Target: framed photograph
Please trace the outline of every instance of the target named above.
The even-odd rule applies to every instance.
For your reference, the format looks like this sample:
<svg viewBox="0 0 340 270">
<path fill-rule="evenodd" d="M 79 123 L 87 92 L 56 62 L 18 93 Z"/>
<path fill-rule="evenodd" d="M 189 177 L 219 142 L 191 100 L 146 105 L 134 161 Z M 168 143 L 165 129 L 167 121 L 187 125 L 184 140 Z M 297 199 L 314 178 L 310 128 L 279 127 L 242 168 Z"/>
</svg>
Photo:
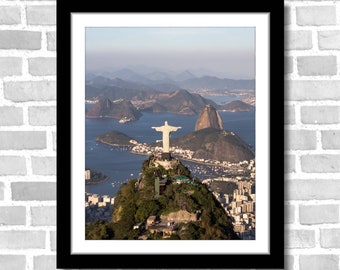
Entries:
<svg viewBox="0 0 340 270">
<path fill-rule="evenodd" d="M 76 4 L 63 1 L 57 4 L 57 121 L 58 135 L 57 170 L 57 268 L 95 269 L 106 268 L 170 268 L 211 269 L 261 268 L 284 269 L 284 139 L 283 122 L 284 117 L 283 2 L 260 4 L 249 1 L 213 7 L 178 10 L 174 8 L 148 8 L 146 3 L 116 8 L 109 4 Z"/>
</svg>

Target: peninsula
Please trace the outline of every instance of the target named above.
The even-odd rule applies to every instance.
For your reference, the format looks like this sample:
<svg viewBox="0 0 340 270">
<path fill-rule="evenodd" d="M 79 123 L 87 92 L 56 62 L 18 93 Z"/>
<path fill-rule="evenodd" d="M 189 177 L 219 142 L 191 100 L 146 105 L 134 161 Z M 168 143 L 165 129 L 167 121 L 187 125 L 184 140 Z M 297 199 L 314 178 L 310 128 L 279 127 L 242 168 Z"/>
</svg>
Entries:
<svg viewBox="0 0 340 270">
<path fill-rule="evenodd" d="M 96 141 L 112 146 L 132 146 L 136 144 L 136 141 L 127 135 L 121 132 L 117 131 L 114 130 L 114 131 L 109 132 L 101 135 L 96 138 Z"/>
<path fill-rule="evenodd" d="M 176 154 L 181 153 L 185 153 L 180 157 L 193 162 L 200 163 L 206 160 L 210 160 L 222 162 L 238 163 L 247 160 L 251 160 L 255 158 L 255 151 L 235 133 L 231 131 L 223 129 L 221 118 L 217 110 L 212 105 L 208 104 L 202 109 L 196 122 L 195 131 L 188 133 L 176 138 L 172 139 L 171 146 L 176 148 Z M 169 145 L 166 141 L 168 137 L 162 138 L 162 142 L 156 142 L 151 144 L 139 143 L 132 138 L 118 131 L 112 131 L 97 137 L 97 141 L 113 146 L 126 146 L 131 147 L 131 152 L 135 154 L 143 154 L 148 155 L 156 153 L 162 145 L 166 145 L 165 152 L 162 153 L 163 157 L 168 156 L 169 149 Z M 155 130 L 161 131 L 160 127 L 154 127 Z M 172 127 L 174 131 L 180 127 Z"/>
<path fill-rule="evenodd" d="M 106 181 L 110 178 L 109 177 L 100 172 L 97 171 L 93 169 L 85 168 L 85 184 L 88 185 L 98 184 Z"/>
</svg>

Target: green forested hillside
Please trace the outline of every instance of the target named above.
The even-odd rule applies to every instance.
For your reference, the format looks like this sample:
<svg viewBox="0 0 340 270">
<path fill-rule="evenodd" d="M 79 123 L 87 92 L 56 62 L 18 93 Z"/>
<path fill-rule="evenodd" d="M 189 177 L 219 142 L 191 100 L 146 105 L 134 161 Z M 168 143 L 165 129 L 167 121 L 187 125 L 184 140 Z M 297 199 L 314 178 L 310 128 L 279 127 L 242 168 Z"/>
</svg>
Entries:
<svg viewBox="0 0 340 270">
<path fill-rule="evenodd" d="M 108 223 L 99 221 L 86 224 L 86 239 L 163 239 L 184 240 L 195 239 L 200 240 L 225 239 L 238 239 L 233 230 L 232 225 L 226 213 L 205 185 L 200 183 L 197 179 L 191 179 L 190 172 L 179 160 L 171 169 L 166 170 L 159 164 L 156 168 L 155 157 L 151 156 L 143 163 L 141 179 L 132 179 L 128 182 L 122 185 L 115 199 L 115 203 L 112 215 L 112 221 Z M 184 218 L 176 221 L 172 227 L 162 224 L 162 221 L 177 214 L 175 213 L 186 213 L 186 215 L 191 217 L 195 216 L 197 219 L 188 221 Z M 156 197 L 155 184 L 156 177 L 161 177 L 164 185 L 160 195 Z M 157 222 L 151 226 L 145 226 L 150 215 L 157 217 Z M 133 229 L 136 224 L 144 224 L 140 229 Z M 182 183 L 178 183 L 181 179 L 186 179 Z"/>
</svg>

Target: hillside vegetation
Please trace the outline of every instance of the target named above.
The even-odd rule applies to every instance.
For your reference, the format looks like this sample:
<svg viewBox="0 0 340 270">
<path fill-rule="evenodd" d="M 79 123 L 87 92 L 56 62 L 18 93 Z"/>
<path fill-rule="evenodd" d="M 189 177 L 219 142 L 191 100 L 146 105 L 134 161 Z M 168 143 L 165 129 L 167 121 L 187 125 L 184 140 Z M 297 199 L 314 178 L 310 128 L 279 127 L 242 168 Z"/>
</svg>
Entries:
<svg viewBox="0 0 340 270">
<path fill-rule="evenodd" d="M 156 158 L 150 155 L 149 159 L 143 162 L 141 179 L 132 179 L 128 182 L 122 185 L 115 199 L 115 203 L 112 215 L 112 221 L 108 223 L 101 221 L 86 224 L 86 239 L 143 239 L 202 240 L 216 240 L 239 239 L 233 230 L 232 224 L 223 208 L 204 184 L 200 183 L 199 179 L 192 179 L 190 171 L 178 160 L 173 164 L 175 164 L 171 169 L 167 170 L 156 162 Z M 165 185 L 161 193 L 158 197 L 155 191 L 155 179 L 161 177 Z M 155 222 L 160 225 L 145 226 L 149 217 L 156 217 Z M 166 226 L 166 222 L 170 222 L 170 218 L 177 217 L 178 219 L 172 227 Z M 179 178 L 188 180 L 180 184 L 174 180 Z M 140 229 L 134 229 L 135 224 L 144 224 Z"/>
</svg>

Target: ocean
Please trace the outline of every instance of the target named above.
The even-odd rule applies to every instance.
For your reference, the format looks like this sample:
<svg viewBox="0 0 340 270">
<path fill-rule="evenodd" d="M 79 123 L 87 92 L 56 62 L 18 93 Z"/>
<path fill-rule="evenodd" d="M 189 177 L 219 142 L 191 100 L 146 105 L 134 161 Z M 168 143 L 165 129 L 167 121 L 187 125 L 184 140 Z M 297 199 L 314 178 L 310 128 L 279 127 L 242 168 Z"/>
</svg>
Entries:
<svg viewBox="0 0 340 270">
<path fill-rule="evenodd" d="M 132 154 L 125 147 L 114 147 L 96 142 L 96 137 L 104 133 L 114 130 L 122 132 L 140 142 L 145 142 L 150 143 L 161 139 L 162 134 L 151 128 L 151 126 L 160 126 L 164 124 L 164 121 L 168 121 L 169 125 L 180 126 L 183 128 L 171 134 L 172 138 L 178 137 L 194 130 L 195 125 L 198 115 L 189 116 L 166 113 L 143 113 L 143 116 L 137 121 L 121 124 L 117 120 L 111 119 L 85 119 L 85 167 L 96 170 L 110 177 L 107 181 L 93 185 L 86 185 L 85 192 L 94 193 L 101 195 L 108 195 L 113 197 L 119 189 L 120 185 L 132 178 L 138 178 L 140 173 L 143 161 L 147 159 L 147 156 Z M 255 150 L 255 111 L 250 112 L 220 112 L 223 123 L 223 129 L 235 132 L 239 136 Z M 182 161 L 190 170 L 190 166 L 197 167 L 197 165 L 186 161 Z M 226 98 L 210 97 L 216 102 L 226 101 Z M 196 175 L 203 180 L 206 175 Z M 88 104 L 85 106 L 92 106 Z"/>
</svg>

